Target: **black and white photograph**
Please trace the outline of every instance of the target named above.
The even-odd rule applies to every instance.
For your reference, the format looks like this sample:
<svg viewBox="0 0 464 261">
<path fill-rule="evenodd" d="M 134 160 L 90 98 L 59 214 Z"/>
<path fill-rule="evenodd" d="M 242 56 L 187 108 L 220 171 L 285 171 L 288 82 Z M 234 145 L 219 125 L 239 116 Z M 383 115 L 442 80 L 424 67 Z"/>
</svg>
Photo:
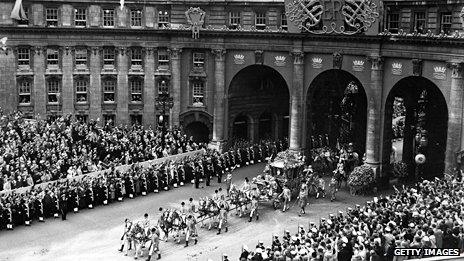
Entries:
<svg viewBox="0 0 464 261">
<path fill-rule="evenodd" d="M 30 0 L 0 0 L 0 261 L 127 261 L 131 260 L 202 261 L 456 261 L 464 259 L 464 0 Z"/>
</svg>

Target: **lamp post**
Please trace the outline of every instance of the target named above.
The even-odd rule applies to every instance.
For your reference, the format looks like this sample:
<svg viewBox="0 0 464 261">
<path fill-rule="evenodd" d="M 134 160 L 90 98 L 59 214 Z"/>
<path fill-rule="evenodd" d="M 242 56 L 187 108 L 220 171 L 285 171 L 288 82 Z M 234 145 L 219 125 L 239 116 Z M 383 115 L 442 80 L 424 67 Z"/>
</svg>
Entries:
<svg viewBox="0 0 464 261">
<path fill-rule="evenodd" d="M 161 115 L 159 117 L 159 125 L 161 122 L 162 139 L 161 141 L 163 148 L 165 145 L 166 121 L 165 118 L 167 111 L 171 109 L 172 108 L 174 104 L 173 99 L 169 94 L 167 86 L 165 80 L 162 80 L 160 84 L 162 86 L 163 86 L 158 94 L 158 97 L 155 98 L 155 106 L 157 111 L 161 111 Z"/>
</svg>

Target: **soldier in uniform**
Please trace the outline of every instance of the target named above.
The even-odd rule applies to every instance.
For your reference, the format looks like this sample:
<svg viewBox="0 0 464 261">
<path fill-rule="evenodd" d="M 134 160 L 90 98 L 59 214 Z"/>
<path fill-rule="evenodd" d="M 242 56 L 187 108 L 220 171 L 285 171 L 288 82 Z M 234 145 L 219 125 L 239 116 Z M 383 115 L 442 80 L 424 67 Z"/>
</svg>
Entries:
<svg viewBox="0 0 464 261">
<path fill-rule="evenodd" d="M 196 167 L 195 165 L 194 176 L 195 182 L 194 180 L 195 188 L 197 189 L 199 188 L 200 178 L 200 167 L 197 165 Z"/>
<path fill-rule="evenodd" d="M 285 184 L 282 192 L 279 196 L 279 197 L 283 197 L 284 201 L 283 212 L 284 212 L 289 209 L 288 204 L 290 203 L 291 199 L 291 192 L 287 184 Z"/>
<path fill-rule="evenodd" d="M 223 227 L 225 228 L 225 232 L 228 232 L 228 225 L 227 220 L 228 212 L 225 208 L 225 206 L 221 204 L 218 217 L 219 221 L 218 228 L 217 236 L 218 235 L 220 234 Z"/>
<path fill-rule="evenodd" d="M 179 183 L 181 186 L 186 182 L 185 174 L 184 163 L 181 163 L 177 165 L 177 171 L 178 175 Z"/>
<path fill-rule="evenodd" d="M 158 229 L 154 227 L 151 229 L 150 238 L 150 245 L 148 253 L 148 257 L 146 261 L 150 261 L 153 254 L 157 253 L 157 258 L 158 260 L 161 259 L 161 256 L 159 248 L 160 237 L 160 233 Z"/>
<path fill-rule="evenodd" d="M 208 158 L 207 162 L 206 160 L 206 168 L 204 168 L 205 170 L 206 182 L 206 186 L 210 186 L 211 178 L 211 177 L 213 174 L 213 167 L 211 162 L 211 158 Z"/>
<path fill-rule="evenodd" d="M 184 218 L 188 212 L 188 208 L 186 207 L 185 202 L 181 202 L 181 206 L 179 210 L 180 213 L 183 217 Z"/>
<path fill-rule="evenodd" d="M 193 198 L 191 198 L 189 199 L 188 208 L 188 213 L 192 215 L 195 213 L 196 213 L 196 206 L 193 200 Z"/>
<path fill-rule="evenodd" d="M 62 192 L 60 196 L 59 207 L 62 218 L 62 220 L 66 220 L 66 216 L 68 211 L 68 199 L 66 193 L 67 192 Z"/>
<path fill-rule="evenodd" d="M 187 217 L 186 224 L 186 242 L 185 247 L 188 247 L 190 237 L 194 238 L 194 244 L 196 245 L 198 241 L 197 236 L 196 221 L 193 216 L 194 215 L 190 215 Z"/>
<path fill-rule="evenodd" d="M 302 216 L 300 215 L 305 214 L 305 208 L 307 204 L 308 198 L 308 192 L 306 184 L 302 184 L 301 187 L 300 192 L 298 197 L 300 210 L 299 216 Z"/>
<path fill-rule="evenodd" d="M 127 257 L 128 253 L 128 252 L 131 248 L 131 241 L 130 236 L 129 234 L 132 228 L 132 222 L 128 219 L 126 217 L 125 221 L 124 230 L 123 234 L 121 238 L 121 246 L 119 250 L 119 252 L 122 252 L 124 248 L 124 246 L 126 246 L 126 250 L 125 254 Z"/>
<path fill-rule="evenodd" d="M 148 192 L 148 183 L 146 175 L 146 173 L 144 170 L 141 174 L 140 178 L 141 182 L 141 193 L 142 195 L 146 195 Z"/>
<path fill-rule="evenodd" d="M 253 188 L 250 194 L 251 200 L 251 209 L 249 218 L 249 222 L 251 222 L 254 215 L 256 215 L 256 220 L 259 220 L 258 206 L 259 192 L 256 187 L 253 187 Z"/>
</svg>

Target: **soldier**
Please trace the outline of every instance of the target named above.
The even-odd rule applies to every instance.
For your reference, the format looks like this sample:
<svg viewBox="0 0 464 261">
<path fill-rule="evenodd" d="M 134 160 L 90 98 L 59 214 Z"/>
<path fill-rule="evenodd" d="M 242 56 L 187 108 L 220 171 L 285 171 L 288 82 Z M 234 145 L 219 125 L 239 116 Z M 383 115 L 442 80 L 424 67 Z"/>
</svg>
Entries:
<svg viewBox="0 0 464 261">
<path fill-rule="evenodd" d="M 206 186 L 210 186 L 211 177 L 213 173 L 212 164 L 211 165 L 211 160 L 209 157 L 207 161 L 205 161 L 205 165 L 206 165 L 203 169 L 205 170 L 206 182 Z"/>
<path fill-rule="evenodd" d="M 179 180 L 180 186 L 183 186 L 185 182 L 186 178 L 185 180 L 185 173 L 184 164 L 182 163 L 180 164 L 178 164 L 177 167 L 178 178 Z"/>
<path fill-rule="evenodd" d="M 7 225 L 6 225 L 8 230 L 12 230 L 13 228 L 13 223 L 14 225 L 13 218 L 13 211 L 10 203 L 7 203 L 6 206 L 5 211 L 6 221 Z"/>
<path fill-rule="evenodd" d="M 126 218 L 124 222 L 125 222 L 124 227 L 124 232 L 121 238 L 121 246 L 119 250 L 119 252 L 122 252 L 124 248 L 125 245 L 126 247 L 126 252 L 125 254 L 127 257 L 128 253 L 128 252 L 131 248 L 131 241 L 130 236 L 129 234 L 132 228 L 132 222 L 128 219 Z"/>
<path fill-rule="evenodd" d="M 142 227 L 144 230 L 146 235 L 147 233 L 148 235 L 150 224 L 150 222 L 148 213 L 145 213 L 144 216 L 144 218 L 142 222 Z"/>
<path fill-rule="evenodd" d="M 200 178 L 200 167 L 197 165 L 195 168 L 194 172 L 195 188 L 197 189 L 199 188 Z"/>
<path fill-rule="evenodd" d="M 262 162 L 264 160 L 263 155 L 262 145 L 261 144 L 257 146 L 257 159 L 258 163 Z"/>
<path fill-rule="evenodd" d="M 196 245 L 198 241 L 197 239 L 197 235 L 196 222 L 192 215 L 190 215 L 187 217 L 186 224 L 186 242 L 185 247 L 188 247 L 190 237 L 194 238 L 194 244 Z"/>
<path fill-rule="evenodd" d="M 144 197 L 147 194 L 148 190 L 148 183 L 145 171 L 141 173 L 141 178 L 140 176 L 141 184 L 141 193 Z"/>
<path fill-rule="evenodd" d="M 338 188 L 338 183 L 335 177 L 332 177 L 330 183 L 329 182 L 329 187 L 330 195 L 331 199 L 330 199 L 332 203 L 334 201 L 336 197 L 336 193 Z"/>
<path fill-rule="evenodd" d="M 154 226 L 151 230 L 150 239 L 150 245 L 148 253 L 148 257 L 146 261 L 150 261 L 153 254 L 155 253 L 158 255 L 157 260 L 161 259 L 161 256 L 159 248 L 160 234 L 159 230 L 155 227 Z"/>
<path fill-rule="evenodd" d="M 249 222 L 251 222 L 254 215 L 256 215 L 256 220 L 259 220 L 258 206 L 259 192 L 256 187 L 253 187 L 251 194 L 250 192 L 251 202 L 251 209 L 249 218 Z"/>
<path fill-rule="evenodd" d="M 196 212 L 196 206 L 193 201 L 193 198 L 191 198 L 189 199 L 188 208 L 188 213 L 192 215 Z"/>
<path fill-rule="evenodd" d="M 220 234 L 223 227 L 225 227 L 225 232 L 228 232 L 228 226 L 227 219 L 228 213 L 223 204 L 221 204 L 218 217 L 219 221 L 218 228 L 217 236 L 218 235 Z"/>
<path fill-rule="evenodd" d="M 284 201 L 283 212 L 284 212 L 289 209 L 288 204 L 290 203 L 291 199 L 291 192 L 287 184 L 285 184 L 282 192 L 279 196 L 279 197 L 283 197 Z"/>
<path fill-rule="evenodd" d="M 181 206 L 179 211 L 182 216 L 185 217 L 185 216 L 188 212 L 188 208 L 186 207 L 185 202 L 181 202 Z"/>
<path fill-rule="evenodd" d="M 92 209 L 94 205 L 93 206 L 94 202 L 94 192 L 92 187 L 90 183 L 86 191 L 86 197 L 87 205 L 89 209 Z"/>
<path fill-rule="evenodd" d="M 64 191 L 61 195 L 59 203 L 59 207 L 62 218 L 62 220 L 66 220 L 66 217 L 68 209 L 68 200 L 67 196 L 65 192 Z"/>
<path fill-rule="evenodd" d="M 302 184 L 301 187 L 300 192 L 298 197 L 300 210 L 299 215 L 300 216 L 303 214 L 305 214 L 305 208 L 307 204 L 308 191 L 307 188 L 306 184 Z"/>
</svg>

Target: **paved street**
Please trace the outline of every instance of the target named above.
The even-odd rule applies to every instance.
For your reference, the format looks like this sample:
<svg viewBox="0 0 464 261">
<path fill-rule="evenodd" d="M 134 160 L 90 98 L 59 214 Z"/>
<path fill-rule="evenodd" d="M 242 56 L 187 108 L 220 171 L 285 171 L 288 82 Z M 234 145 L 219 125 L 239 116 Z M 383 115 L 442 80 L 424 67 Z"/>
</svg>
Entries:
<svg viewBox="0 0 464 261">
<path fill-rule="evenodd" d="M 123 218 L 141 219 L 144 213 L 148 213 L 152 219 L 157 220 L 159 214 L 157 210 L 160 206 L 174 207 L 190 197 L 197 199 L 202 196 L 211 194 L 220 186 L 214 181 L 211 186 L 200 190 L 196 190 L 190 186 L 134 199 L 91 210 L 85 210 L 77 214 L 68 214 L 68 221 L 54 220 L 48 220 L 44 223 L 35 223 L 30 227 L 19 227 L 12 231 L 0 231 L 0 260 L 42 260 L 46 261 L 55 260 L 71 261 L 82 260 L 113 260 L 118 261 L 133 260 L 132 256 L 126 257 L 117 251 L 120 245 L 120 240 L 123 230 Z M 331 203 L 328 199 L 312 200 L 305 217 L 298 217 L 296 204 L 289 212 L 274 211 L 270 204 L 261 206 L 260 210 L 261 214 L 258 222 L 249 223 L 246 218 L 239 219 L 232 213 L 229 232 L 217 236 L 215 231 L 209 231 L 203 228 L 199 228 L 200 233 L 199 244 L 184 248 L 183 241 L 180 246 L 171 241 L 161 243 L 162 260 L 221 260 L 222 253 L 228 253 L 233 261 L 240 254 L 241 246 L 245 244 L 253 248 L 259 239 L 264 240 L 266 244 L 270 243 L 273 234 L 281 235 L 286 227 L 295 232 L 299 224 L 307 224 L 311 221 L 317 221 L 322 217 L 327 217 L 329 213 L 334 213 L 351 205 L 364 202 L 369 199 L 361 197 L 354 197 L 345 192 L 340 192 L 336 202 Z M 263 170 L 264 163 L 238 170 L 234 174 L 233 182 L 241 184 L 245 176 L 252 177 Z"/>
</svg>

